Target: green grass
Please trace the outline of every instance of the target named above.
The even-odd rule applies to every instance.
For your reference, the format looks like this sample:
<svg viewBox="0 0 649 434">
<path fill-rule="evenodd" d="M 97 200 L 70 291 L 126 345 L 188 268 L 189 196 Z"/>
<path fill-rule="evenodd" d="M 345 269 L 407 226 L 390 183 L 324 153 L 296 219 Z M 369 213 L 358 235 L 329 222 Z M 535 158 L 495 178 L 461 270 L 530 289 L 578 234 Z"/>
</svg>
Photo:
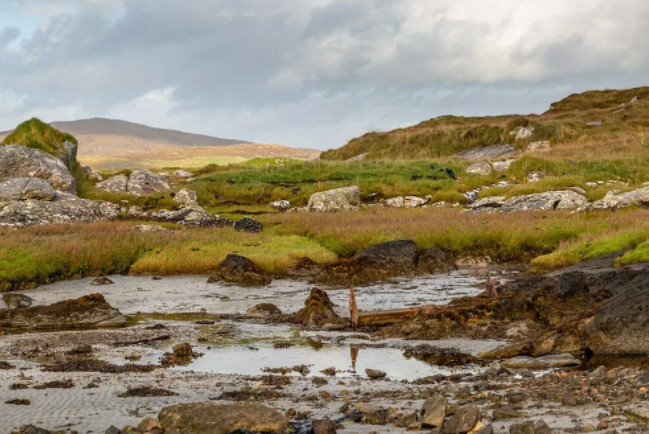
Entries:
<svg viewBox="0 0 649 434">
<path fill-rule="evenodd" d="M 18 125 L 12 133 L 5 137 L 1 144 L 3 145 L 12 144 L 17 144 L 32 148 L 39 149 L 56 156 L 61 156 L 64 152 L 63 143 L 67 141 L 77 144 L 77 139 L 71 135 L 60 131 L 36 118 L 33 118 Z"/>
</svg>

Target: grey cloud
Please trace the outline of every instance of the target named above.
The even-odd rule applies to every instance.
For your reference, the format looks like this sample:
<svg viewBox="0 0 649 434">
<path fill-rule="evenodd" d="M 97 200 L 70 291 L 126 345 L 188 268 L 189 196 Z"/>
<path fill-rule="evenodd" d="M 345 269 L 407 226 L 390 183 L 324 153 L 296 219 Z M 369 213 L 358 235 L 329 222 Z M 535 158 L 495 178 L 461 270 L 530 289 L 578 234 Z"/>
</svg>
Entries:
<svg viewBox="0 0 649 434">
<path fill-rule="evenodd" d="M 20 50 L 1 50 L 18 39 L 15 28 L 0 29 L 0 95 L 13 95 L 20 104 L 0 108 L 1 128 L 8 128 L 22 117 L 44 113 L 65 116 L 118 114 L 131 120 L 204 133 L 312 147 L 334 147 L 369 129 L 385 129 L 413 123 L 442 113 L 473 114 L 543 111 L 552 100 L 589 87 L 622 87 L 640 84 L 649 71 L 648 35 L 644 28 L 649 16 L 646 0 L 628 0 L 622 9 L 605 0 L 593 1 L 588 9 L 567 1 L 546 17 L 534 15 L 517 34 L 521 18 L 515 14 L 513 5 L 524 9 L 524 3 L 509 1 L 480 2 L 441 0 L 308 0 L 137 0 L 109 1 L 53 0 L 38 29 L 25 40 Z M 164 90 L 170 99 L 162 112 L 138 103 L 144 94 Z M 13 0 L 9 3 L 14 11 L 36 14 L 41 0 Z M 496 18 L 475 8 L 503 11 Z"/>
</svg>

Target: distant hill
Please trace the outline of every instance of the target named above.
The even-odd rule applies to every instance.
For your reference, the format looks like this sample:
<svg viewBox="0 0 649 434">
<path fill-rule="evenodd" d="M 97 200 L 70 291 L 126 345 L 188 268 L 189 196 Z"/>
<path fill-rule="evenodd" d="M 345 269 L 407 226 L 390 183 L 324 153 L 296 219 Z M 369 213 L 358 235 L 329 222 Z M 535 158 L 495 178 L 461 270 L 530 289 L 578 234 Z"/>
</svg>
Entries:
<svg viewBox="0 0 649 434">
<path fill-rule="evenodd" d="M 270 158 L 274 157 L 311 160 L 318 157 L 321 152 L 308 149 L 293 148 L 276 144 L 251 143 L 243 140 L 227 139 L 167 129 L 155 128 L 126 121 L 102 118 L 93 118 L 80 120 L 50 123 L 53 127 L 75 137 L 79 141 L 78 159 L 84 165 L 88 165 L 98 170 L 116 170 L 143 167 L 157 168 L 166 167 L 201 167 L 207 164 L 223 164 L 239 162 L 254 158 Z M 12 132 L 0 132 L 0 141 Z"/>
<path fill-rule="evenodd" d="M 550 105 L 550 109 L 541 115 L 509 115 L 482 117 L 443 116 L 424 121 L 416 125 L 385 132 L 371 132 L 350 141 L 343 147 L 323 152 L 320 158 L 324 160 L 373 159 L 423 159 L 449 156 L 475 147 L 506 143 L 522 148 L 532 141 L 550 141 L 554 149 L 560 149 L 563 156 L 583 156 L 587 152 L 597 152 L 611 158 L 630 152 L 636 152 L 647 143 L 645 137 L 649 132 L 649 86 L 634 89 L 591 91 L 571 95 Z M 534 134 L 521 140 L 515 140 L 515 130 L 528 126 L 534 128 Z"/>
</svg>

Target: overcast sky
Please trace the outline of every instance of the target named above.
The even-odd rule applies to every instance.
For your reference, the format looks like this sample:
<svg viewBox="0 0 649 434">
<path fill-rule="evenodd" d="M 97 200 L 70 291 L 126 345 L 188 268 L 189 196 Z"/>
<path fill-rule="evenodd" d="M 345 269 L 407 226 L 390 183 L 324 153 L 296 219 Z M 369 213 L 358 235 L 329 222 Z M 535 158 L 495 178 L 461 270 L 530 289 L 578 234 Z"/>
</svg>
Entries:
<svg viewBox="0 0 649 434">
<path fill-rule="evenodd" d="M 442 114 L 479 114 L 544 112 L 551 102 L 573 92 L 597 88 L 631 87 L 649 84 L 649 0 L 5 0 L 0 0 L 0 130 L 9 129 L 32 115 L 50 121 L 102 116 L 223 137 L 325 149 L 340 146 L 364 132 L 408 125 Z"/>
</svg>

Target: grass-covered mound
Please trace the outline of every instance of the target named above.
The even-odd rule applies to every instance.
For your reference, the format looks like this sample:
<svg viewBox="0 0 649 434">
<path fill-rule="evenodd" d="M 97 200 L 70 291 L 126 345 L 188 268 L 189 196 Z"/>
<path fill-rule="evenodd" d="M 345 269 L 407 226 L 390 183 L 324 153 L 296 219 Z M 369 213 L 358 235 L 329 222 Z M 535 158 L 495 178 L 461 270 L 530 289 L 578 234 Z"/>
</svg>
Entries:
<svg viewBox="0 0 649 434">
<path fill-rule="evenodd" d="M 62 156 L 66 151 L 63 145 L 65 141 L 78 144 L 77 138 L 67 133 L 62 132 L 36 118 L 33 118 L 18 125 L 13 132 L 6 136 L 0 145 L 16 144 L 25 146 L 31 148 L 39 149 L 58 157 Z"/>
<path fill-rule="evenodd" d="M 646 137 L 649 132 L 649 87 L 619 90 L 592 91 L 571 95 L 551 105 L 549 110 L 540 115 L 510 115 L 483 117 L 442 116 L 425 121 L 413 126 L 385 132 L 371 132 L 352 140 L 341 148 L 324 152 L 320 158 L 324 160 L 344 160 L 364 154 L 366 159 L 424 159 L 448 156 L 474 147 L 505 143 L 515 144 L 519 149 L 532 141 L 548 140 L 567 158 L 576 153 L 581 155 L 603 151 L 616 157 L 638 155 L 645 152 Z M 531 138 L 516 141 L 511 133 L 521 126 L 534 126 L 534 132 Z"/>
</svg>

